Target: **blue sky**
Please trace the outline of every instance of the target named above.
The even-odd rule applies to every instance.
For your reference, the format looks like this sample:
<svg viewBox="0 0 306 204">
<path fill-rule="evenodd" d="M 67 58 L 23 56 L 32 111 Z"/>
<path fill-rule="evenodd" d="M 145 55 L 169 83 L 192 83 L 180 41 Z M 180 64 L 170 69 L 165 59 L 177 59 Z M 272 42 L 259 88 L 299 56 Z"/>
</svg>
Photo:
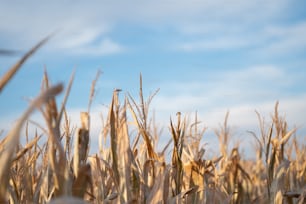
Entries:
<svg viewBox="0 0 306 204">
<path fill-rule="evenodd" d="M 168 122 L 170 115 L 174 118 L 177 110 L 187 114 L 197 111 L 202 122 L 211 130 L 223 121 L 226 110 L 230 111 L 229 125 L 239 128 L 238 135 L 244 135 L 246 130 L 254 130 L 257 125 L 256 110 L 263 114 L 268 122 L 276 101 L 280 100 L 280 111 L 288 120 L 290 124 L 299 126 L 301 134 L 305 136 L 306 116 L 306 22 L 305 1 L 293 0 L 250 1 L 236 0 L 229 2 L 224 0 L 206 1 L 94 1 L 89 3 L 84 1 L 55 1 L 42 3 L 33 1 L 24 2 L 0 1 L 0 49 L 18 50 L 17 56 L 0 56 L 0 71 L 1 75 L 27 51 L 40 40 L 56 30 L 56 35 L 25 64 L 1 94 L 0 107 L 0 129 L 8 129 L 27 106 L 26 97 L 35 97 L 39 92 L 44 67 L 46 67 L 52 81 L 67 83 L 72 72 L 76 69 L 76 77 L 68 104 L 68 109 L 72 119 L 77 123 L 79 111 L 86 110 L 91 82 L 99 68 L 103 72 L 97 85 L 98 93 L 93 104 L 92 127 L 97 133 L 99 126 L 99 112 L 103 112 L 104 105 L 108 104 L 114 88 L 122 88 L 123 94 L 128 92 L 137 97 L 139 84 L 139 73 L 142 73 L 146 97 L 160 87 L 159 93 L 153 101 L 152 107 L 156 112 L 156 117 L 162 125 Z"/>
</svg>

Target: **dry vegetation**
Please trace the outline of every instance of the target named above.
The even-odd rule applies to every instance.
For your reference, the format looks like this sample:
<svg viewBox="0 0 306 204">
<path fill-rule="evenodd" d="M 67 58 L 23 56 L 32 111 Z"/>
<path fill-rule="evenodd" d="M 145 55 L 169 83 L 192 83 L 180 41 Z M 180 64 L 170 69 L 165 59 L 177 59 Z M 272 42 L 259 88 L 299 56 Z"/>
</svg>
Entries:
<svg viewBox="0 0 306 204">
<path fill-rule="evenodd" d="M 73 81 L 73 75 L 65 93 L 63 101 L 59 106 L 56 97 L 63 89 L 62 85 L 51 85 L 45 72 L 41 93 L 31 104 L 12 129 L 5 136 L 1 135 L 0 150 L 0 203 L 139 203 L 306 203 L 306 145 L 297 143 L 295 129 L 289 130 L 286 121 L 278 115 L 278 104 L 276 104 L 271 124 L 267 127 L 259 113 L 259 121 L 260 135 L 250 132 L 254 137 L 254 143 L 256 147 L 256 160 L 244 160 L 239 151 L 239 146 L 229 149 L 230 134 L 226 116 L 223 127 L 215 132 L 219 140 L 220 152 L 214 159 L 205 159 L 205 149 L 200 145 L 205 129 L 200 127 L 197 117 L 192 121 L 187 121 L 181 113 L 177 113 L 177 117 L 174 121 L 170 121 L 169 129 L 172 139 L 159 153 L 156 148 L 156 143 L 159 135 L 149 116 L 149 105 L 153 96 L 146 101 L 143 96 L 141 77 L 140 81 L 140 99 L 138 103 L 129 94 L 121 104 L 118 97 L 120 90 L 114 91 L 107 118 L 101 125 L 101 141 L 110 140 L 109 145 L 102 141 L 96 155 L 88 155 L 89 149 L 90 127 L 90 108 L 94 92 L 96 78 L 92 85 L 87 112 L 81 112 L 81 127 L 75 132 L 64 109 Z M 27 122 L 34 109 L 39 109 L 45 120 L 45 126 L 32 122 L 41 132 L 30 137 L 27 131 L 21 132 L 22 128 Z M 26 59 L 40 47 L 48 39 L 45 39 L 30 51 L 0 79 L 0 93 Z M 166 161 L 165 154 L 166 150 L 172 152 L 170 163 Z M 24 146 L 20 141 L 21 136 L 27 138 Z M 47 138 L 46 143 L 40 144 L 41 138 Z"/>
</svg>

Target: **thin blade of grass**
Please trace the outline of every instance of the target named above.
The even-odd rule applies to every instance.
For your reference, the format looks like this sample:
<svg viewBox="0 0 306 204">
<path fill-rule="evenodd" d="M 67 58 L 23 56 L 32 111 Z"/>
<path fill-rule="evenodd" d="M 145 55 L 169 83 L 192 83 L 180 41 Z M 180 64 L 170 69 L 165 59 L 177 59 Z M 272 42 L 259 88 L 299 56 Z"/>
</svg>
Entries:
<svg viewBox="0 0 306 204">
<path fill-rule="evenodd" d="M 62 103 L 59 114 L 58 115 L 57 121 L 57 125 L 60 125 L 61 120 L 63 113 L 64 112 L 66 103 L 67 103 L 68 97 L 70 93 L 71 88 L 74 80 L 75 72 L 72 73 L 72 74 L 66 90 L 63 102 Z"/>
<path fill-rule="evenodd" d="M 14 162 L 16 161 L 20 158 L 35 145 L 42 136 L 41 136 L 34 138 L 31 142 L 27 143 L 27 144 L 22 150 L 18 152 L 16 157 L 13 159 L 13 163 Z"/>
<path fill-rule="evenodd" d="M 5 86 L 16 73 L 30 56 L 31 56 L 43 45 L 53 36 L 51 35 L 49 35 L 41 41 L 36 45 L 29 51 L 13 66 L 8 70 L 0 80 L 0 94 Z"/>
</svg>

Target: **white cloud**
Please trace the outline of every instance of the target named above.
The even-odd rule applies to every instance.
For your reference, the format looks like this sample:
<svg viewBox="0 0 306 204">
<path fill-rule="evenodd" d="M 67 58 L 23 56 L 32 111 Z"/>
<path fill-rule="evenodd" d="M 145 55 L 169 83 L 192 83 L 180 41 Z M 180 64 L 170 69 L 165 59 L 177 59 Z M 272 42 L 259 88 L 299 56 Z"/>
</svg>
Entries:
<svg viewBox="0 0 306 204">
<path fill-rule="evenodd" d="M 283 92 L 279 92 L 284 88 L 292 86 L 297 82 L 293 80 L 297 76 L 289 70 L 273 65 L 254 65 L 246 68 L 234 69 L 222 69 L 222 71 L 212 70 L 208 68 L 203 70 L 197 70 L 195 74 L 198 76 L 209 76 L 198 80 L 174 82 L 169 81 L 164 84 L 160 85 L 162 93 L 164 91 L 178 102 L 180 98 L 185 103 L 181 106 L 186 107 L 184 104 L 189 103 L 188 98 L 193 99 L 190 101 L 194 101 L 203 105 L 219 105 L 236 103 L 243 100 L 251 103 L 253 102 L 265 100 L 273 98 L 277 99 L 282 96 Z"/>
<path fill-rule="evenodd" d="M 102 25 L 98 27 L 92 27 L 90 26 L 80 30 L 80 29 L 76 27 L 64 30 L 60 30 L 54 38 L 53 43 L 49 47 L 52 52 L 57 52 L 62 51 L 69 55 L 100 56 L 120 53 L 127 50 L 124 46 L 108 37 L 107 37 L 111 31 L 110 27 Z"/>
<path fill-rule="evenodd" d="M 266 125 L 270 125 L 272 121 L 270 116 L 273 114 L 276 101 L 271 99 L 264 102 L 259 102 L 251 103 L 240 101 L 235 105 L 227 106 L 226 105 L 220 106 L 211 106 L 199 105 L 201 100 L 200 96 L 194 101 L 190 100 L 187 107 L 185 106 L 185 100 L 181 101 L 176 98 L 174 99 L 163 96 L 163 100 L 158 100 L 159 95 L 154 99 L 158 101 L 153 103 L 154 110 L 156 110 L 156 120 L 165 128 L 169 127 L 169 121 L 170 115 L 175 122 L 175 115 L 178 111 L 182 112 L 184 116 L 188 116 L 191 120 L 196 111 L 199 119 L 204 126 L 207 127 L 209 132 L 219 128 L 219 126 L 223 124 L 226 112 L 230 112 L 228 123 L 234 132 L 234 134 L 244 134 L 245 136 L 246 131 L 252 131 L 259 132 L 259 123 L 255 111 L 258 111 L 265 119 Z M 288 123 L 289 128 L 298 127 L 301 134 L 298 136 L 304 137 L 306 132 L 306 119 L 303 117 L 306 113 L 306 109 L 304 102 L 306 99 L 306 94 L 293 98 L 283 97 L 279 102 L 279 115 L 285 118 Z M 207 97 L 206 100 L 210 100 Z M 211 101 L 212 104 L 215 101 Z M 205 100 L 203 100 L 204 104 Z"/>
<path fill-rule="evenodd" d="M 272 23 L 263 23 L 258 27 L 252 27 L 248 24 L 231 24 L 227 25 L 227 21 L 217 21 L 216 24 L 211 23 L 205 24 L 206 23 L 187 25 L 183 25 L 180 29 L 181 34 L 187 37 L 173 45 L 174 49 L 187 52 L 196 51 L 214 51 L 238 49 L 249 49 L 257 55 L 266 56 L 271 56 L 281 54 L 289 54 L 298 51 L 303 51 L 306 46 L 306 40 L 304 36 L 306 35 L 306 22 L 304 21 L 294 24 L 280 25 L 276 25 Z"/>
<path fill-rule="evenodd" d="M 125 51 L 126 49 L 125 47 L 115 42 L 108 38 L 106 38 L 101 41 L 96 44 L 98 45 L 91 45 L 85 46 L 73 51 L 72 52 L 76 54 L 87 54 L 93 56 L 106 55 L 119 53 Z"/>
<path fill-rule="evenodd" d="M 251 79 L 249 78 L 262 79 L 262 78 L 269 79 L 275 79 L 285 77 L 284 69 L 283 71 L 282 68 L 276 66 L 270 65 L 256 65 L 258 66 L 254 66 L 247 68 L 249 69 L 244 69 L 232 72 L 231 73 L 230 75 L 235 76 L 239 75 L 238 76 L 238 78 L 244 79 L 246 78 Z"/>
<path fill-rule="evenodd" d="M 101 31 L 97 29 L 92 28 L 88 28 L 80 31 L 75 31 L 72 33 L 65 32 L 64 37 L 63 34 L 61 35 L 62 39 L 59 39 L 59 42 L 57 42 L 57 46 L 56 47 L 62 49 L 60 48 L 67 49 L 72 49 L 89 44 L 90 44 L 94 41 L 101 35 Z"/>
<path fill-rule="evenodd" d="M 94 54 L 99 55 L 113 54 L 123 51 L 123 46 L 119 43 L 114 41 L 109 36 L 112 31 L 112 21 L 108 21 L 103 18 L 102 12 L 90 12 L 98 9 L 93 6 L 89 9 L 87 4 L 82 6 L 80 4 L 70 5 L 69 3 L 63 4 L 50 3 L 44 4 L 39 4 L 35 3 L 35 11 L 30 3 L 25 5 L 13 5 L 6 3 L 0 9 L 0 13 L 9 20 L 0 22 L 0 35 L 5 46 L 18 49 L 19 50 L 26 50 L 28 49 L 40 40 L 50 34 L 55 32 L 55 35 L 45 47 L 44 50 L 51 51 L 51 53 L 79 54 L 90 55 Z"/>
<path fill-rule="evenodd" d="M 266 29 L 264 32 L 266 43 L 263 48 L 258 51 L 259 52 L 264 55 L 267 54 L 284 54 L 293 52 L 298 51 L 305 50 L 306 44 L 306 40 L 304 36 L 306 35 L 306 21 L 295 24 L 275 27 L 277 26 L 272 26 Z"/>
<path fill-rule="evenodd" d="M 186 50 L 196 50 L 218 48 L 244 47 L 249 45 L 249 39 L 244 35 L 245 31 L 249 31 L 250 25 L 266 24 L 275 19 L 279 18 L 288 6 L 289 1 L 284 0 L 278 1 L 273 0 L 268 2 L 260 0 L 255 2 L 238 0 L 233 1 L 229 4 L 228 2 L 223 0 L 211 1 L 166 1 L 143 2 L 139 1 L 130 2 L 106 1 L 99 1 L 89 4 L 82 2 L 72 4 L 67 2 L 65 3 L 50 2 L 42 4 L 35 2 L 35 10 L 33 6 L 34 2 L 28 2 L 24 4 L 3 3 L 0 9 L 0 13 L 8 20 L 0 21 L 0 33 L 11 37 L 14 36 L 15 45 L 24 45 L 28 47 L 50 33 L 61 28 L 66 36 L 56 45 L 64 47 L 73 47 L 78 45 L 80 49 L 84 47 L 91 52 L 87 47 L 95 40 L 99 37 L 103 37 L 114 29 L 120 30 L 120 25 L 128 23 L 137 24 L 143 26 L 168 26 L 173 27 L 186 33 L 197 34 L 207 33 L 217 37 L 206 40 L 197 39 L 184 42 L 179 46 Z M 19 36 L 22 32 L 22 38 Z M 238 31 L 242 28 L 242 32 Z"/>
<path fill-rule="evenodd" d="M 174 47 L 176 47 L 180 50 L 189 52 L 196 51 L 210 51 L 219 50 L 234 49 L 241 48 L 245 47 L 251 43 L 245 39 L 231 38 L 233 39 L 228 38 L 224 37 L 226 38 L 221 38 L 209 40 L 210 39 L 204 40 L 198 40 L 191 42 L 184 42 Z"/>
<path fill-rule="evenodd" d="M 254 110 L 267 114 L 272 112 L 276 101 L 280 101 L 280 109 L 291 116 L 289 122 L 306 125 L 305 119 L 301 116 L 306 114 L 306 109 L 303 104 L 306 96 L 304 92 L 296 94 L 284 94 L 283 90 L 289 89 L 290 87 L 295 86 L 298 82 L 290 80 L 294 74 L 289 70 L 270 65 L 260 65 L 234 71 L 225 71 L 219 74 L 210 80 L 200 81 L 194 81 L 190 84 L 187 82 L 171 82 L 161 85 L 161 90 L 159 94 L 153 101 L 153 106 L 155 110 L 168 120 L 170 114 L 174 115 L 178 111 L 189 113 L 196 111 L 202 114 L 204 120 L 211 126 L 215 126 L 222 121 L 227 110 L 231 111 L 231 117 L 237 126 L 252 126 L 257 120 Z M 206 73 L 196 73 L 204 75 Z"/>
</svg>

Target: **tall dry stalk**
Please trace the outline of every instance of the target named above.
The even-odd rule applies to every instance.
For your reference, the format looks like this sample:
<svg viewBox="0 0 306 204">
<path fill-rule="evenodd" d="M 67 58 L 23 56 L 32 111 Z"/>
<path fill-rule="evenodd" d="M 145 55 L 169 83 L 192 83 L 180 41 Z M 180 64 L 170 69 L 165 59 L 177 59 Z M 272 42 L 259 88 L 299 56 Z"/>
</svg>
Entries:
<svg viewBox="0 0 306 204">
<path fill-rule="evenodd" d="M 170 126 L 174 145 L 173 149 L 172 158 L 172 170 L 173 176 L 172 174 L 174 184 L 173 195 L 175 196 L 181 193 L 182 188 L 183 176 L 183 167 L 182 156 L 184 145 L 186 122 L 185 120 L 181 121 L 181 114 L 179 111 L 177 114 L 177 124 L 175 128 L 173 124 L 171 119 L 170 122 Z"/>
</svg>

